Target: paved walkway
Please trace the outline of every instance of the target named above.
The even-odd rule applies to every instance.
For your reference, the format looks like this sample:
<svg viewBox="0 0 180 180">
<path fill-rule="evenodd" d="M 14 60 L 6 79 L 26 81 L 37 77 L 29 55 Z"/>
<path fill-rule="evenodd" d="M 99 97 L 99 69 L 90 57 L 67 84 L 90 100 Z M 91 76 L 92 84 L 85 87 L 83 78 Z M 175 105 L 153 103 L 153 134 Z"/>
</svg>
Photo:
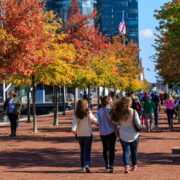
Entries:
<svg viewBox="0 0 180 180">
<path fill-rule="evenodd" d="M 53 121 L 52 117 L 44 117 L 38 118 L 38 128 L 39 132 L 35 135 L 32 131 L 32 124 L 27 124 L 22 121 L 18 130 L 18 136 L 14 138 L 9 137 L 9 133 L 10 129 L 8 125 L 4 125 L 0 126 L 0 180 L 77 180 L 79 179 L 84 180 L 131 180 L 180 180 L 180 155 L 173 155 L 171 149 L 173 147 L 180 147 L 180 126 L 175 119 L 175 127 L 173 131 L 168 130 L 167 121 L 164 114 L 160 114 L 160 128 L 151 133 L 141 132 L 141 140 L 139 148 L 139 166 L 137 171 L 125 175 L 122 162 L 122 151 L 119 141 L 116 145 L 117 150 L 115 164 L 115 174 L 107 174 L 104 169 L 104 163 L 102 155 L 102 145 L 99 138 L 98 129 L 94 126 L 94 138 L 92 150 L 92 169 L 93 173 L 89 174 L 80 172 L 79 167 L 80 162 L 79 159 L 79 146 L 75 139 L 71 133 L 71 126 L 72 114 L 70 113 L 66 116 L 59 116 L 60 125 L 56 127 L 51 126 Z"/>
</svg>

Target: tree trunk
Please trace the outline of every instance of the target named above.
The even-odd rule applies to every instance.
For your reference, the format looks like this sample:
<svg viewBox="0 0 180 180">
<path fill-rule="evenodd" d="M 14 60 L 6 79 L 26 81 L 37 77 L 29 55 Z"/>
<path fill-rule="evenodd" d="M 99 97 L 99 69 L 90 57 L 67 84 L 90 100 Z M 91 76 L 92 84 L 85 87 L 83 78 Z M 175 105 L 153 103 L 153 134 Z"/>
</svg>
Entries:
<svg viewBox="0 0 180 180">
<path fill-rule="evenodd" d="M 76 96 L 76 88 L 74 88 L 74 112 L 76 108 L 76 99 L 77 101 Z"/>
<path fill-rule="evenodd" d="M 88 86 L 88 105 L 90 109 L 90 86 Z"/>
<path fill-rule="evenodd" d="M 65 96 L 66 98 L 65 93 L 65 86 L 63 86 L 63 115 L 66 115 L 66 111 L 65 102 Z"/>
<path fill-rule="evenodd" d="M 58 87 L 56 86 L 54 86 L 54 119 L 53 124 L 54 126 L 58 126 Z"/>
<path fill-rule="evenodd" d="M 27 122 L 25 123 L 31 123 L 30 117 L 31 115 L 30 102 L 30 88 L 28 85 L 27 96 Z"/>
<path fill-rule="evenodd" d="M 105 87 L 103 87 L 103 96 L 105 96 Z"/>
<path fill-rule="evenodd" d="M 100 90 L 98 86 L 97 89 L 97 101 L 98 107 L 100 103 L 100 98 L 99 100 L 100 96 Z"/>
<path fill-rule="evenodd" d="M 36 134 L 37 131 L 37 127 L 36 114 L 36 90 L 35 81 L 35 77 L 33 74 L 32 78 L 32 82 L 33 92 L 33 99 L 32 97 L 33 101 L 33 130 Z"/>
</svg>

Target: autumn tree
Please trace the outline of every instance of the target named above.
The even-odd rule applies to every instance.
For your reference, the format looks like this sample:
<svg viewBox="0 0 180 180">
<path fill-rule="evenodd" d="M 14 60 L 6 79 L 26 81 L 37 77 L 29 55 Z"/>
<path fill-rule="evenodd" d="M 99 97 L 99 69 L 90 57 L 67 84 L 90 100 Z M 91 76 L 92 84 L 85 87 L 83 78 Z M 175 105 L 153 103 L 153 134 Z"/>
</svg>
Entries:
<svg viewBox="0 0 180 180">
<path fill-rule="evenodd" d="M 29 77 L 32 76 L 33 92 L 34 96 L 33 97 L 33 124 L 34 130 L 36 133 L 37 129 L 35 111 L 35 79 L 34 74 L 35 76 L 36 67 L 48 65 L 51 61 L 47 53 L 47 47 L 46 43 L 49 39 L 44 32 L 44 24 L 47 23 L 48 19 L 42 18 L 44 13 L 43 9 L 45 4 L 40 0 L 23 0 L 19 1 L 15 0 L 1 0 L 0 3 L 1 10 L 0 17 L 0 29 L 4 29 L 3 30 L 11 40 L 10 44 L 8 39 L 1 40 L 1 47 L 3 47 L 0 56 L 0 75 L 2 79 L 8 78 L 10 74 Z"/>
<path fill-rule="evenodd" d="M 129 88 L 129 82 L 133 81 L 137 79 L 139 75 L 138 62 L 137 56 L 139 51 L 136 44 L 131 41 L 127 44 L 121 43 L 121 39 L 118 37 L 114 37 L 113 40 L 111 47 L 109 49 L 111 56 L 115 58 L 116 66 L 115 72 L 118 74 L 115 76 L 114 77 L 114 84 L 113 82 L 114 88 L 123 90 L 127 89 L 128 86 Z"/>
<path fill-rule="evenodd" d="M 107 38 L 103 36 L 102 35 L 99 31 L 99 29 L 95 27 L 93 22 L 96 17 L 96 9 L 95 11 L 91 13 L 86 15 L 82 15 L 78 4 L 78 0 L 72 0 L 71 3 L 71 7 L 70 7 L 68 20 L 64 23 L 64 29 L 63 27 L 64 32 L 68 35 L 66 39 L 67 44 L 68 43 L 72 43 L 74 46 L 76 50 L 76 57 L 74 62 L 73 63 L 75 68 L 76 74 L 76 76 L 73 82 L 72 86 L 74 87 L 78 87 L 79 85 L 85 87 L 89 87 L 95 84 L 96 84 L 96 79 L 95 75 L 96 75 L 93 71 L 90 66 L 90 62 L 92 62 L 92 54 L 97 54 L 101 49 L 102 48 L 106 46 L 106 44 Z"/>
<path fill-rule="evenodd" d="M 72 62 L 75 58 L 75 50 L 72 44 L 68 44 L 62 41 L 67 36 L 62 32 L 57 33 L 58 31 L 61 27 L 61 19 L 57 19 L 55 14 L 51 11 L 43 14 L 42 18 L 48 19 L 48 20 L 44 25 L 44 33 L 46 37 L 48 37 L 47 41 L 45 42 L 47 47 L 46 52 L 51 61 L 48 65 L 44 66 L 36 66 L 34 70 L 34 75 L 36 84 L 41 83 L 45 84 L 46 85 L 50 85 L 55 87 L 55 100 L 54 117 L 53 124 L 57 126 L 58 124 L 58 103 L 57 96 L 58 88 L 59 86 L 63 86 L 71 83 L 74 76 L 72 65 L 68 62 Z M 29 84 L 31 83 L 31 79 L 26 76 L 15 74 L 17 75 L 9 76 L 8 81 L 12 82 L 16 85 L 20 86 Z M 38 52 L 41 53 L 41 51 Z"/>
<path fill-rule="evenodd" d="M 179 61 L 180 55 L 180 30 L 179 32 L 180 26 L 180 1 L 176 1 L 174 0 L 174 1 L 167 3 L 166 3 L 162 6 L 160 10 L 156 10 L 155 12 L 155 16 L 158 21 L 159 19 L 159 27 L 156 29 L 160 32 L 159 33 L 156 37 L 156 42 L 155 47 L 157 52 L 154 57 L 155 59 L 156 64 L 157 62 L 156 68 L 160 76 L 167 82 L 171 82 L 175 83 L 180 81 L 180 59 Z"/>
</svg>

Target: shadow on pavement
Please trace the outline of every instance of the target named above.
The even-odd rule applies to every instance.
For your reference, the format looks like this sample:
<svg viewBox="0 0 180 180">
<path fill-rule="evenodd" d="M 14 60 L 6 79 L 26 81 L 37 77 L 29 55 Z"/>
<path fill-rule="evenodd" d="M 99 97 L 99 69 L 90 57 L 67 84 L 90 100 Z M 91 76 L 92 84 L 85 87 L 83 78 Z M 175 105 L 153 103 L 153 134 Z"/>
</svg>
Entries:
<svg viewBox="0 0 180 180">
<path fill-rule="evenodd" d="M 80 166 L 80 162 L 79 158 L 80 154 L 79 150 L 75 149 L 69 150 L 64 150 L 53 148 L 46 148 L 42 149 L 34 149 L 16 150 L 8 152 L 0 152 L 1 162 L 1 166 L 6 166 L 12 168 L 16 168 L 37 167 L 62 167 L 67 168 L 67 171 L 63 169 L 63 173 L 69 172 L 68 168 L 77 168 Z M 180 157 L 174 156 L 170 154 L 166 153 L 139 153 L 139 165 L 142 166 L 146 166 L 154 164 L 163 165 L 179 165 L 180 163 Z M 99 168 L 104 166 L 104 162 L 103 160 L 102 153 L 101 151 L 99 152 L 92 152 L 92 156 L 91 159 L 92 163 L 92 167 L 96 167 Z M 115 162 L 115 166 L 123 166 L 122 161 L 122 154 L 117 153 L 116 156 Z"/>
<path fill-rule="evenodd" d="M 139 153 L 139 158 L 140 164 L 145 165 L 145 166 L 154 164 L 163 165 L 179 165 L 180 163 L 180 157 L 174 156 L 172 154 L 162 153 Z"/>
</svg>

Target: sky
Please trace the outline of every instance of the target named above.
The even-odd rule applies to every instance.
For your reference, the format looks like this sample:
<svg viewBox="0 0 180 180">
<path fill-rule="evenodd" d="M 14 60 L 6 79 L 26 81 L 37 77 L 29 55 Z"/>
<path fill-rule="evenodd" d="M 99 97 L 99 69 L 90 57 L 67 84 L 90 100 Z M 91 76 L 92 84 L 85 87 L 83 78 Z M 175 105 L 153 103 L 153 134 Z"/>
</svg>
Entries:
<svg viewBox="0 0 180 180">
<path fill-rule="evenodd" d="M 156 78 L 155 76 L 157 75 L 155 71 L 155 65 L 151 57 L 152 56 L 155 54 L 155 49 L 151 46 L 155 43 L 154 39 L 154 33 L 158 33 L 157 32 L 154 28 L 158 26 L 158 21 L 155 19 L 154 14 L 154 10 L 159 9 L 165 3 L 171 1 L 169 0 L 139 0 L 139 28 L 140 52 L 140 58 L 142 59 L 142 63 L 144 68 L 145 79 L 149 82 L 151 83 L 156 82 Z"/>
</svg>

